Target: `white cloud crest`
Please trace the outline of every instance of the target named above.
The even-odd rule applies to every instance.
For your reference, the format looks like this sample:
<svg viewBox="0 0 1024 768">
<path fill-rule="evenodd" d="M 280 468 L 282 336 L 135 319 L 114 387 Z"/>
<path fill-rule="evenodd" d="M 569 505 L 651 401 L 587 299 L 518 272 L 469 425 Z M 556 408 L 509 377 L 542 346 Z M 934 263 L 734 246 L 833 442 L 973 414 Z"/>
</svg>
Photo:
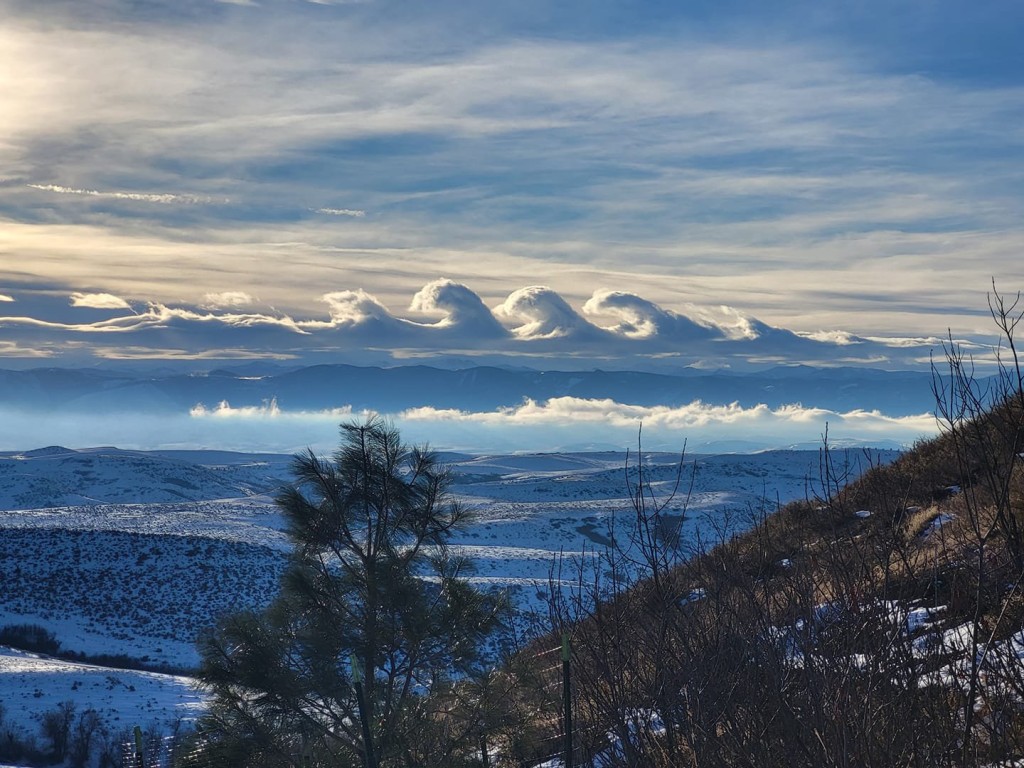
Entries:
<svg viewBox="0 0 1024 768">
<path fill-rule="evenodd" d="M 396 320 L 385 306 L 375 297 L 361 289 L 325 293 L 321 298 L 328 305 L 332 321 L 337 325 L 344 326 L 351 326 L 365 323 L 369 321 L 388 322 Z"/>
<path fill-rule="evenodd" d="M 583 336 L 593 337 L 602 335 L 601 330 L 586 321 L 554 290 L 546 286 L 528 286 L 512 292 L 494 311 L 496 315 L 514 322 L 522 322 L 511 331 L 520 339 L 552 339 Z"/>
<path fill-rule="evenodd" d="M 131 309 L 131 305 L 124 299 L 115 295 L 108 293 L 93 293 L 73 292 L 70 297 L 70 306 L 75 307 L 101 309 Z"/>
<path fill-rule="evenodd" d="M 633 293 L 600 289 L 583 305 L 583 312 L 589 315 L 611 314 L 620 318 L 620 324 L 605 328 L 610 332 L 630 338 L 643 339 L 665 336 L 693 338 L 708 338 L 722 336 L 716 330 L 706 325 L 698 323 L 686 316 L 663 309 L 656 304 Z"/>
<path fill-rule="evenodd" d="M 256 307 L 257 299 L 243 289 L 207 293 L 199 305 L 173 306 L 152 300 L 139 310 L 114 293 L 72 293 L 71 306 L 121 311 L 109 317 L 83 322 L 37 317 L 28 303 L 22 316 L 0 315 L 0 330 L 27 348 L 60 347 L 67 351 L 94 349 L 93 357 L 112 355 L 109 339 L 102 355 L 88 343 L 88 335 L 120 336 L 133 357 L 149 347 L 152 359 L 160 357 L 160 350 L 176 350 L 175 356 L 207 357 L 251 355 L 257 357 L 281 356 L 322 362 L 323 356 L 345 351 L 356 365 L 369 358 L 379 365 L 382 355 L 394 360 L 450 353 L 494 356 L 486 365 L 505 355 L 532 357 L 532 365 L 553 368 L 630 360 L 629 365 L 659 367 L 668 356 L 679 365 L 699 365 L 712 360 L 714 367 L 777 363 L 887 365 L 903 361 L 916 366 L 936 345 L 936 340 L 868 338 L 841 331 L 800 334 L 762 322 L 729 307 L 709 308 L 686 305 L 687 314 L 675 312 L 628 291 L 596 290 L 581 310 L 595 319 L 587 319 L 554 290 L 545 286 L 530 286 L 511 292 L 503 303 L 491 310 L 469 286 L 444 277 L 427 283 L 412 296 L 409 312 L 441 317 L 434 320 L 398 315 L 373 294 L 361 289 L 334 291 L 319 295 L 328 311 L 317 316 L 294 317 L 277 309 Z M 603 327 L 596 324 L 602 315 L 619 318 L 619 323 Z"/>
<path fill-rule="evenodd" d="M 464 285 L 449 279 L 443 278 L 430 282 L 414 295 L 409 307 L 411 311 L 432 314 L 440 313 L 445 316 L 433 326 L 439 328 L 459 326 L 485 336 L 503 336 L 508 334 L 476 293 Z"/>
</svg>

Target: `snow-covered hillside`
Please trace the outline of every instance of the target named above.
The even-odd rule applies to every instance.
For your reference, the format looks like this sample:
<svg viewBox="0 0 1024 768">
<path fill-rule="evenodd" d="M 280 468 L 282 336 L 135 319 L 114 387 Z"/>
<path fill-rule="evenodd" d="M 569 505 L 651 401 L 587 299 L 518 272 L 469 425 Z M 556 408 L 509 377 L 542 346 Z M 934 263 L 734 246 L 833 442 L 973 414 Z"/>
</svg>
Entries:
<svg viewBox="0 0 1024 768">
<path fill-rule="evenodd" d="M 4 724 L 18 735 L 37 732 L 42 713 L 53 710 L 66 701 L 77 702 L 76 710 L 94 709 L 116 738 L 120 732 L 129 732 L 136 725 L 147 728 L 155 724 L 160 731 L 172 727 L 176 721 L 191 722 L 201 713 L 203 706 L 201 694 L 195 689 L 190 678 L 149 672 L 116 669 L 61 660 L 0 647 L 0 697 L 5 707 Z"/>
<path fill-rule="evenodd" d="M 53 631 L 65 650 L 95 654 L 122 654 L 151 663 L 191 666 L 196 663 L 195 639 L 221 612 L 264 605 L 273 597 L 288 545 L 270 495 L 287 477 L 290 457 L 196 452 L 148 453 L 100 449 L 80 451 L 53 448 L 0 457 L 0 625 L 34 623 Z M 542 600 L 556 555 L 603 547 L 620 535 L 630 520 L 629 483 L 636 483 L 636 465 L 625 472 L 625 453 L 490 456 L 446 455 L 455 476 L 454 491 L 476 511 L 475 522 L 457 534 L 453 544 L 476 561 L 478 583 L 508 589 L 526 609 Z M 815 493 L 820 456 L 814 451 L 777 451 L 757 454 L 688 457 L 677 495 L 665 510 L 668 522 L 678 524 L 684 547 L 700 539 L 708 542 L 746 526 L 753 512 Z M 8 653 L 0 666 L 0 699 L 42 711 L 55 695 L 46 686 L 75 678 L 104 680 L 103 673 L 72 669 L 64 676 L 32 657 Z M 676 484 L 678 456 L 666 454 L 643 455 L 644 480 L 664 499 Z M 84 707 L 113 707 L 112 689 L 85 681 L 66 695 Z M 895 457 L 895 452 L 849 453 L 852 474 Z M 151 695 L 144 706 L 159 708 L 178 694 Z M 25 696 L 29 687 L 45 691 L 41 697 Z M 173 692 L 182 683 L 176 678 L 166 683 Z"/>
<path fill-rule="evenodd" d="M 273 491 L 286 476 L 289 457 L 272 454 L 262 455 L 245 455 L 218 452 L 193 462 L 193 452 L 142 452 L 103 448 L 76 450 L 53 446 L 30 451 L 0 453 L 0 509 L 25 509 L 105 503 L 157 503 L 242 497 Z"/>
</svg>

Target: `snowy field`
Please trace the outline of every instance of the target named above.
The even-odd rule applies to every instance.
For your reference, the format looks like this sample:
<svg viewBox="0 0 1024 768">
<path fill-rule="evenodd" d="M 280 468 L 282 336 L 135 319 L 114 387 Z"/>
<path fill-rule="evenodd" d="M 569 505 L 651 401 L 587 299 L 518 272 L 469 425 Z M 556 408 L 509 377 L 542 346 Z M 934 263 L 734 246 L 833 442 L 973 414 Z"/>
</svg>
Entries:
<svg viewBox="0 0 1024 768">
<path fill-rule="evenodd" d="M 5 720 L 29 731 L 37 730 L 43 712 L 55 709 L 63 702 L 74 701 L 78 711 L 92 707 L 114 731 L 130 730 L 137 724 L 148 726 L 153 720 L 167 725 L 179 719 L 184 722 L 192 722 L 202 711 L 203 703 L 190 678 L 145 672 L 123 670 L 58 660 L 30 653 L 0 647 L 0 674 Z"/>
<path fill-rule="evenodd" d="M 288 545 L 272 497 L 288 476 L 289 456 L 204 452 L 134 452 L 100 449 L 81 451 L 53 448 L 0 456 L 0 625 L 34 623 L 53 631 L 65 651 L 124 655 L 149 662 L 191 668 L 197 661 L 194 640 L 221 612 L 264 605 L 274 595 Z M 624 452 L 490 456 L 446 455 L 455 475 L 455 493 L 476 511 L 474 522 L 455 536 L 454 545 L 475 560 L 477 583 L 508 590 L 523 611 L 538 605 L 548 588 L 553 562 L 559 553 L 592 552 L 623 536 L 631 517 L 628 483 L 635 483 L 636 467 L 626 474 Z M 115 725 L 166 723 L 194 717 L 201 703 L 186 678 L 96 667 L 0 649 L 0 700 L 6 704 L 5 720 L 34 731 L 42 712 L 65 700 L 102 712 Z M 744 528 L 755 512 L 813 494 L 819 486 L 819 454 L 815 451 L 775 451 L 762 453 L 687 457 L 678 491 L 663 512 L 679 529 L 684 550 Z M 643 455 L 644 474 L 656 496 L 666 500 L 676 481 L 678 456 L 660 453 Z M 847 455 L 852 474 L 897 454 L 856 450 Z"/>
</svg>

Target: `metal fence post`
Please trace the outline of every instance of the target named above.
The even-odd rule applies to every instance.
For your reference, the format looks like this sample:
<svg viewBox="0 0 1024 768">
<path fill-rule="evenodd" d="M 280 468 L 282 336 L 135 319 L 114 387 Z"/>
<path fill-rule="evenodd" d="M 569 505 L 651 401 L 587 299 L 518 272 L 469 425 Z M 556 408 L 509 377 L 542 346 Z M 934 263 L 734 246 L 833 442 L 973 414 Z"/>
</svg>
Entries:
<svg viewBox="0 0 1024 768">
<path fill-rule="evenodd" d="M 571 699 L 570 666 L 571 651 L 569 633 L 563 631 L 562 642 L 563 703 L 563 712 L 565 739 L 563 760 L 565 768 L 573 768 L 573 732 Z"/>
<path fill-rule="evenodd" d="M 134 728 L 135 755 L 134 758 L 135 768 L 145 768 L 143 735 L 141 727 L 137 725 Z"/>
</svg>

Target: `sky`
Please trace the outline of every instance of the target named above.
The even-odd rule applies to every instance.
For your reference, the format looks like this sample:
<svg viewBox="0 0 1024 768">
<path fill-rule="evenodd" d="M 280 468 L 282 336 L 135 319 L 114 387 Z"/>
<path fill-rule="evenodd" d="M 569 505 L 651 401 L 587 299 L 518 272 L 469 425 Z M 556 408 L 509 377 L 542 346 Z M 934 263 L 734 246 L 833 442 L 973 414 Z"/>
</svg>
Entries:
<svg viewBox="0 0 1024 768">
<path fill-rule="evenodd" d="M 538 2 L 215 0 L 0 0 L 0 266 L 0 368 L 156 361 L 215 365 L 250 360 L 304 363 L 500 362 L 544 368 L 748 368 L 778 364 L 921 366 L 949 334 L 984 358 L 995 336 L 985 297 L 993 287 L 1011 295 L 1024 286 L 1024 53 L 1022 4 L 896 0 L 855 2 Z"/>
</svg>

